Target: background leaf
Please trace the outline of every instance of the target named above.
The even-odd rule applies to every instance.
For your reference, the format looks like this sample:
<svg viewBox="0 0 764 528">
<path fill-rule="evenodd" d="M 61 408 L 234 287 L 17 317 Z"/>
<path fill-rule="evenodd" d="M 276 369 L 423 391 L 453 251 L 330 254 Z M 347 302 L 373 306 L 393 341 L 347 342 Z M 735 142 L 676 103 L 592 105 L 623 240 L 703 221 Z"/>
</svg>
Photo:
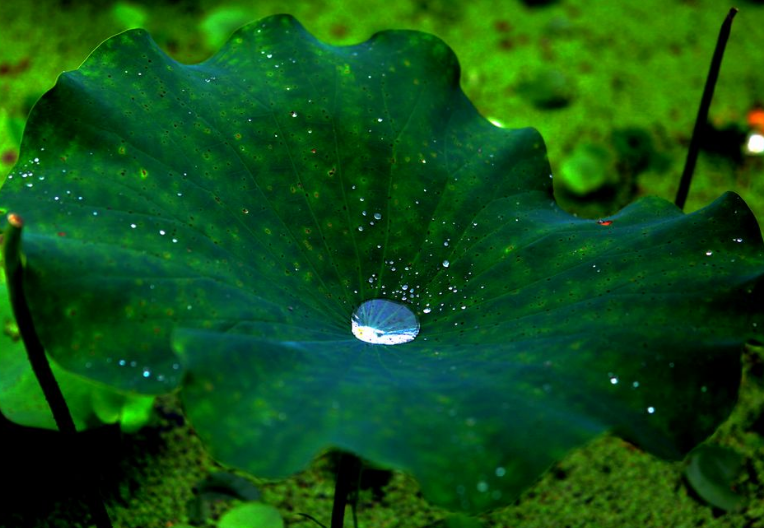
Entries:
<svg viewBox="0 0 764 528">
<path fill-rule="evenodd" d="M 731 449 L 720 446 L 708 445 L 702 445 L 693 451 L 689 458 L 689 464 L 684 472 L 690 484 L 702 499 L 717 508 L 727 511 L 733 511 L 741 509 L 745 502 L 744 498 L 732 490 L 732 485 L 740 472 L 743 461 L 743 456 Z"/>
<path fill-rule="evenodd" d="M 266 504 L 253 502 L 238 505 L 224 514 L 217 523 L 218 528 L 283 528 L 284 524 L 282 517 L 276 508 Z"/>
<path fill-rule="evenodd" d="M 289 17 L 274 17 L 240 30 L 218 54 L 202 64 L 184 67 L 165 56 L 143 31 L 132 31 L 105 42 L 78 71 L 65 74 L 37 106 L 29 122 L 20 164 L 0 193 L 0 204 L 26 217 L 30 301 L 48 350 L 67 368 L 122 389 L 150 393 L 172 390 L 180 381 L 179 352 L 188 372 L 183 393 L 190 417 L 219 459 L 269 478 L 297 472 L 326 447 L 343 448 L 378 463 L 414 473 L 430 500 L 455 509 L 484 510 L 508 503 L 567 450 L 609 429 L 664 457 L 679 459 L 728 415 L 739 383 L 741 345 L 761 327 L 761 237 L 753 216 L 739 197 L 729 193 L 703 210 L 686 216 L 664 200 L 646 198 L 603 222 L 573 218 L 554 204 L 543 142 L 534 129 L 501 130 L 480 117 L 458 87 L 459 67 L 451 51 L 435 37 L 413 32 L 385 32 L 356 47 L 333 47 L 316 41 Z M 392 348 L 363 344 L 350 334 L 351 313 L 362 301 L 379 297 L 406 303 L 421 319 L 419 338 Z"/>
</svg>

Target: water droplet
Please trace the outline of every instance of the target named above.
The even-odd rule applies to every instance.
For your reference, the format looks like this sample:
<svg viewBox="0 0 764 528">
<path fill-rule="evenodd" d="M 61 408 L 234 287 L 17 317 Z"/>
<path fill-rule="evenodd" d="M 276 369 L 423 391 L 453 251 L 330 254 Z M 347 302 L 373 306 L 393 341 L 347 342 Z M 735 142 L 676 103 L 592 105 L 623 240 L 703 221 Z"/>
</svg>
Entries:
<svg viewBox="0 0 764 528">
<path fill-rule="evenodd" d="M 704 253 L 708 256 L 711 256 L 713 253 L 713 251 L 709 250 Z"/>
<path fill-rule="evenodd" d="M 477 490 L 482 493 L 487 492 L 489 488 L 489 486 L 485 481 L 481 481 L 477 483 Z"/>
<path fill-rule="evenodd" d="M 495 471 L 496 476 L 498 477 L 502 477 L 506 475 L 506 469 L 503 467 L 497 467 Z"/>
<path fill-rule="evenodd" d="M 651 406 L 647 408 L 647 411 L 649 414 L 653 414 L 655 412 L 655 408 Z"/>
<path fill-rule="evenodd" d="M 427 314 L 431 313 L 431 308 L 428 307 L 428 308 L 423 309 L 423 313 Z"/>
<path fill-rule="evenodd" d="M 374 216 L 374 217 L 376 220 L 380 220 L 382 217 L 383 216 L 379 213 L 375 213 Z"/>
<path fill-rule="evenodd" d="M 419 322 L 413 312 L 407 307 L 398 303 L 381 299 L 375 299 L 362 303 L 354 312 L 351 319 L 351 329 L 354 336 L 360 340 L 372 344 L 395 345 L 409 342 L 416 338 L 420 328 Z"/>
<path fill-rule="evenodd" d="M 442 264 L 444 268 L 448 268 L 450 266 L 450 262 L 448 260 L 444 260 L 442 263 Z"/>
</svg>

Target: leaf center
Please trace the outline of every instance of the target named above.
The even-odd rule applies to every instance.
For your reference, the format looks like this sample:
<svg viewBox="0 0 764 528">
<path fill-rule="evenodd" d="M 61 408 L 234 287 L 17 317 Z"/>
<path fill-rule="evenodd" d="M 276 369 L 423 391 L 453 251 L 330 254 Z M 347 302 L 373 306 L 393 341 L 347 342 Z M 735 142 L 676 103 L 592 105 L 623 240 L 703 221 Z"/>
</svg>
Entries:
<svg viewBox="0 0 764 528">
<path fill-rule="evenodd" d="M 407 306 L 394 302 L 381 299 L 374 299 L 362 303 L 354 312 L 351 319 L 351 327 L 353 335 L 358 339 L 371 344 L 394 345 L 406 343 L 415 339 L 419 332 L 420 326 L 416 316 Z"/>
</svg>

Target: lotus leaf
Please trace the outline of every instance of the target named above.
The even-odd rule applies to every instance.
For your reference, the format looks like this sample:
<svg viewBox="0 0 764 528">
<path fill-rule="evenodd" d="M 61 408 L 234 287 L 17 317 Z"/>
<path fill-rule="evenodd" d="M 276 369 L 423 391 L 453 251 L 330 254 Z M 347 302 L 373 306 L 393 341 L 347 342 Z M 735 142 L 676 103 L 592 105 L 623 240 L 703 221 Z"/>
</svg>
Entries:
<svg viewBox="0 0 764 528">
<path fill-rule="evenodd" d="M 657 455 L 676 460 L 709 435 L 734 406 L 740 377 L 740 349 L 762 329 L 762 240 L 756 220 L 741 198 L 729 192 L 699 212 L 686 214 L 660 198 L 644 198 L 602 222 L 575 218 L 555 205 L 544 142 L 535 129 L 501 129 L 481 117 L 459 87 L 460 68 L 452 51 L 436 37 L 411 31 L 385 31 L 358 45 L 340 48 L 317 41 L 289 16 L 276 16 L 241 28 L 209 61 L 185 66 L 166 56 L 143 30 L 131 30 L 104 42 L 77 71 L 63 74 L 30 115 L 18 165 L 0 192 L 0 206 L 25 218 L 26 285 L 32 314 L 48 352 L 68 370 L 124 390 L 154 395 L 180 386 L 189 417 L 218 460 L 264 477 L 283 477 L 300 470 L 326 448 L 336 448 L 415 475 L 429 500 L 456 510 L 479 511 L 507 504 L 569 449 L 609 430 Z M 399 345 L 369 345 L 351 334 L 351 316 L 362 302 L 374 299 L 396 301 L 417 316 L 421 328 L 415 340 Z"/>
</svg>

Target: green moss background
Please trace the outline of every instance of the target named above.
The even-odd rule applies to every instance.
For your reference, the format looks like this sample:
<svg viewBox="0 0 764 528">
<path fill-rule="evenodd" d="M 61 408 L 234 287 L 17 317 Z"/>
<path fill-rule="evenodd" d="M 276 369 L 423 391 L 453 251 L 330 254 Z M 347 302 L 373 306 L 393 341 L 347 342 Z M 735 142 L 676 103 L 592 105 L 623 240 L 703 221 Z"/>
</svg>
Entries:
<svg viewBox="0 0 764 528">
<path fill-rule="evenodd" d="M 519 1 L 374 0 L 324 1 L 180 1 L 161 4 L 110 2 L 8 0 L 0 3 L 0 178 L 4 178 L 14 164 L 25 117 L 38 97 L 53 85 L 59 72 L 76 68 L 101 41 L 129 27 L 145 26 L 164 50 L 182 62 L 199 62 L 213 53 L 231 30 L 246 22 L 279 12 L 291 13 L 320 39 L 336 44 L 354 44 L 385 28 L 407 28 L 436 33 L 456 51 L 462 65 L 462 86 L 482 114 L 509 127 L 536 126 L 544 136 L 555 177 L 574 163 L 585 144 L 600 148 L 610 189 L 582 200 L 559 188 L 558 198 L 570 211 L 593 217 L 603 216 L 641 195 L 654 194 L 673 201 L 719 26 L 730 6 L 716 0 L 641 1 L 561 0 L 532 8 Z M 739 407 L 711 441 L 737 449 L 746 459 L 735 489 L 750 500 L 742 512 L 723 514 L 697 499 L 682 478 L 683 464 L 661 462 L 614 438 L 606 437 L 570 454 L 512 507 L 480 517 L 485 527 L 642 526 L 764 526 L 764 359 L 759 351 L 748 350 Z M 188 521 L 187 503 L 194 497 L 194 487 L 215 467 L 182 417 L 173 397 L 158 401 L 156 415 L 148 426 L 133 436 L 107 430 L 89 435 L 90 451 L 99 461 L 103 489 L 116 527 L 169 527 Z M 745 156 L 736 140 L 747 131 L 746 113 L 764 102 L 764 3 L 741 0 L 711 109 L 710 120 L 718 132 L 701 155 L 686 210 L 701 208 L 727 189 L 743 195 L 759 219 L 764 219 L 764 157 Z M 14 489 L 0 496 L 0 527 L 77 527 L 85 514 L 68 482 L 78 467 L 66 459 L 55 434 L 39 435 L 0 423 L 0 479 Z M 446 513 L 429 507 L 419 496 L 415 481 L 395 473 L 360 494 L 359 525 L 369 527 L 433 527 Z M 301 511 L 328 523 L 333 489 L 330 460 L 324 457 L 307 472 L 282 483 L 255 482 L 267 502 L 279 508 L 288 526 L 315 526 Z M 227 502 L 212 507 L 213 513 L 226 509 Z"/>
</svg>

